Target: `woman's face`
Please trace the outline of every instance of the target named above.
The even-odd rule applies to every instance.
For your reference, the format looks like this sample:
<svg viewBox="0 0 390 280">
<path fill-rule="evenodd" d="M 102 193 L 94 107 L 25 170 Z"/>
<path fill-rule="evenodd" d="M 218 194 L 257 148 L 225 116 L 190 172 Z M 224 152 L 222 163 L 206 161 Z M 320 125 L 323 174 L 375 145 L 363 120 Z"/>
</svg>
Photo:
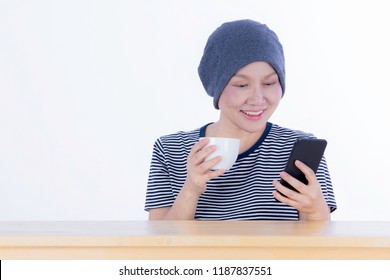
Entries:
<svg viewBox="0 0 390 280">
<path fill-rule="evenodd" d="M 242 132 L 253 133 L 262 133 L 265 128 L 266 124 L 276 109 L 282 97 L 282 89 L 277 74 L 271 65 L 266 62 L 259 61 L 249 64 L 239 70 L 228 82 L 222 93 L 218 104 L 220 109 L 220 123 L 224 125 L 229 131 L 238 133 Z"/>
</svg>

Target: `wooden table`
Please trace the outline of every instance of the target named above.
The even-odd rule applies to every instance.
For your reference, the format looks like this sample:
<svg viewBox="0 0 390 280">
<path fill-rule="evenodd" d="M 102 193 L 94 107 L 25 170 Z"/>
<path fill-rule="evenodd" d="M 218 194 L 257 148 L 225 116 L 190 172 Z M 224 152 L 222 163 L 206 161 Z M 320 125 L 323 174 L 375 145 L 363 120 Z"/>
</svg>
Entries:
<svg viewBox="0 0 390 280">
<path fill-rule="evenodd" d="M 390 259 L 390 222 L 346 222 L 340 221 L 322 222 L 252 221 L 123 221 L 99 222 L 95 221 L 57 222 L 18 222 L 0 222 L 0 260 L 29 259 L 55 259 L 59 260 L 70 259 L 103 259 L 150 259 L 218 259 L 222 260 L 235 259 L 295 259 L 299 260 L 314 259 Z"/>
</svg>

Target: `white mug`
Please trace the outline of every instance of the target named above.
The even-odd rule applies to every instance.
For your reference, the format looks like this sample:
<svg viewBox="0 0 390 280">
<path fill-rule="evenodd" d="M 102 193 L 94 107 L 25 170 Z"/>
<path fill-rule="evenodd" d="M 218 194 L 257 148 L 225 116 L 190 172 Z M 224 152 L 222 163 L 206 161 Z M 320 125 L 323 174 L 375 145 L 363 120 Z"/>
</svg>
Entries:
<svg viewBox="0 0 390 280">
<path fill-rule="evenodd" d="M 204 137 L 199 139 L 201 140 L 207 138 L 209 141 L 206 147 L 212 145 L 216 145 L 216 151 L 209 155 L 205 160 L 206 161 L 210 160 L 220 155 L 222 158 L 220 162 L 211 168 L 213 170 L 221 169 L 228 170 L 232 167 L 238 157 L 240 145 L 240 140 L 234 138 L 212 137 Z"/>
</svg>

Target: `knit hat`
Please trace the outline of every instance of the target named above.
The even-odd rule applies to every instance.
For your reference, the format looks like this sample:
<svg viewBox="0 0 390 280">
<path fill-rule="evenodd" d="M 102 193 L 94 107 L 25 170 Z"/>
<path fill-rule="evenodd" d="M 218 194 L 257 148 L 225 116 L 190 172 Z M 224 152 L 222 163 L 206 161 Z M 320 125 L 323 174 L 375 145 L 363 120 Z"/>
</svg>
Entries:
<svg viewBox="0 0 390 280">
<path fill-rule="evenodd" d="M 278 75 L 282 90 L 283 96 L 285 91 L 285 65 L 283 48 L 278 39 L 277 35 L 264 24 L 251 20 L 240 20 L 224 23 L 211 34 L 206 44 L 203 55 L 198 68 L 198 72 L 203 85 L 208 95 L 214 98 L 214 107 L 219 110 L 218 103 L 221 94 L 231 77 L 239 71 L 243 67 L 253 62 L 260 61 L 268 62 L 274 69 Z"/>
</svg>

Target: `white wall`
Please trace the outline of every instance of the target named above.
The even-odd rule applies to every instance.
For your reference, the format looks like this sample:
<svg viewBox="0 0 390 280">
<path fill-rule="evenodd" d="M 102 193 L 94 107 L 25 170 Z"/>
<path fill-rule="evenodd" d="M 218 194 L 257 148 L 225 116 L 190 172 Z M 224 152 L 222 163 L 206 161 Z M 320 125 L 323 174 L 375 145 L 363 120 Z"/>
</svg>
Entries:
<svg viewBox="0 0 390 280">
<path fill-rule="evenodd" d="M 285 48 L 287 76 L 287 91 L 278 110 L 271 121 L 292 128 L 309 131 L 328 140 L 327 156 L 339 208 L 333 215 L 333 220 L 390 220 L 390 184 L 388 178 L 390 152 L 388 142 L 388 90 L 390 36 L 387 28 L 390 24 L 384 1 L 257 1 L 49 1 L 13 1 L 1 0 L 0 5 L 0 220 L 141 220 L 147 217 L 143 209 L 144 197 L 153 142 L 159 135 L 196 128 L 217 119 L 219 112 L 213 109 L 212 100 L 205 93 L 197 75 L 197 67 L 208 35 L 224 21 L 249 17 L 265 23 L 276 31 Z"/>
</svg>

